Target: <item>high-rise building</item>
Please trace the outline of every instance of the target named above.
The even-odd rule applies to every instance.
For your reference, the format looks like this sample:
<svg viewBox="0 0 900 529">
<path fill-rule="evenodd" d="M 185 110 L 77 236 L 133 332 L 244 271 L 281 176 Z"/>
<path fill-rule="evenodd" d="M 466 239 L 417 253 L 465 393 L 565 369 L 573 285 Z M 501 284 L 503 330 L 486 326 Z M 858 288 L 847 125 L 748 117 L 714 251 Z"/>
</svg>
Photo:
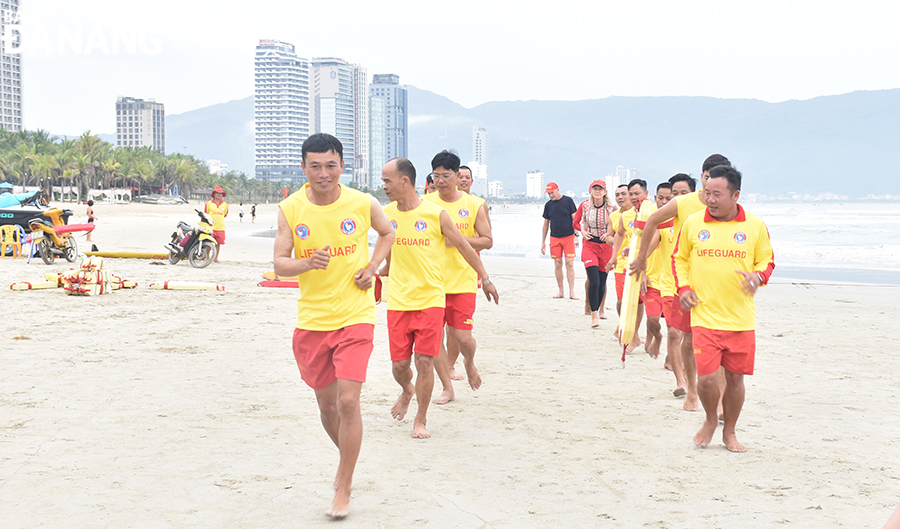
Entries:
<svg viewBox="0 0 900 529">
<path fill-rule="evenodd" d="M 408 158 L 408 100 L 406 88 L 399 84 L 399 76 L 394 74 L 375 74 L 369 88 L 369 95 L 384 98 L 385 112 L 385 132 L 384 150 L 385 161 L 398 157 Z M 379 174 L 381 168 L 377 167 Z M 373 171 L 377 168 L 373 167 Z"/>
<path fill-rule="evenodd" d="M 388 160 L 386 156 L 386 105 L 384 96 L 369 95 L 369 177 L 367 182 L 364 187 L 373 187 L 373 184 L 380 181 L 382 168 Z"/>
<path fill-rule="evenodd" d="M 493 180 L 489 182 L 489 197 L 499 197 L 503 196 L 503 190 L 502 181 L 498 180 Z"/>
<path fill-rule="evenodd" d="M 16 49 L 21 43 L 22 36 L 17 27 L 19 22 L 18 6 L 19 8 L 19 0 L 3 0 L 0 16 L 0 23 L 3 37 L 0 41 L 0 59 L 2 63 L 0 70 L 0 94 L 2 94 L 2 116 L 0 116 L 0 127 L 8 131 L 17 132 L 23 130 L 22 101 L 22 84 L 21 55 Z"/>
<path fill-rule="evenodd" d="M 488 136 L 487 131 L 484 127 L 473 126 L 473 145 L 474 159 L 481 164 L 488 165 Z"/>
<path fill-rule="evenodd" d="M 302 156 L 301 152 L 302 144 L 311 132 L 310 109 L 309 62 L 296 56 L 293 45 L 275 40 L 264 39 L 258 42 L 255 59 L 255 90 L 254 95 L 256 178 L 278 181 L 290 181 L 301 182 L 305 180 L 301 167 Z"/>
<path fill-rule="evenodd" d="M 545 191 L 544 184 L 544 173 L 538 170 L 527 171 L 526 178 L 526 197 L 538 198 L 542 197 Z"/>
<path fill-rule="evenodd" d="M 466 164 L 470 169 L 473 180 L 470 190 L 471 193 L 479 196 L 486 197 L 488 196 L 488 178 L 487 165 L 477 161 L 471 161 Z"/>
<path fill-rule="evenodd" d="M 344 177 L 358 183 L 367 176 L 368 156 L 368 99 L 365 69 L 337 58 L 313 58 L 310 63 L 310 96 L 312 104 L 312 121 L 315 132 L 331 134 L 341 141 L 343 148 L 343 156 L 345 164 Z"/>
<path fill-rule="evenodd" d="M 116 144 L 120 147 L 149 147 L 161 154 L 165 155 L 165 116 L 164 105 L 151 99 L 147 101 L 131 97 L 118 96 L 116 103 Z"/>
</svg>

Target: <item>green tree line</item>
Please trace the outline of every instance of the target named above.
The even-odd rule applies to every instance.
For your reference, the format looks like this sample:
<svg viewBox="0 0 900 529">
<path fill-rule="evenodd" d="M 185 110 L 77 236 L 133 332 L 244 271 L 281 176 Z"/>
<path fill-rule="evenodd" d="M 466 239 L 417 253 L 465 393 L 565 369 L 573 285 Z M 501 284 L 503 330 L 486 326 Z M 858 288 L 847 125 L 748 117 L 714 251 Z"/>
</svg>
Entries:
<svg viewBox="0 0 900 529">
<path fill-rule="evenodd" d="M 42 187 L 49 195 L 52 187 L 71 188 L 77 197 L 86 197 L 91 189 L 131 188 L 133 196 L 153 194 L 173 194 L 176 185 L 180 195 L 190 197 L 195 191 L 220 186 L 227 192 L 230 201 L 260 202 L 269 199 L 278 201 L 282 196 L 285 185 L 291 193 L 300 186 L 255 179 L 243 172 L 233 171 L 222 174 L 210 173 L 204 162 L 189 154 L 178 153 L 163 155 L 148 147 L 116 147 L 88 131 L 76 138 L 52 136 L 43 130 L 12 132 L 0 129 L 0 182 L 7 181 L 15 185 Z"/>
</svg>

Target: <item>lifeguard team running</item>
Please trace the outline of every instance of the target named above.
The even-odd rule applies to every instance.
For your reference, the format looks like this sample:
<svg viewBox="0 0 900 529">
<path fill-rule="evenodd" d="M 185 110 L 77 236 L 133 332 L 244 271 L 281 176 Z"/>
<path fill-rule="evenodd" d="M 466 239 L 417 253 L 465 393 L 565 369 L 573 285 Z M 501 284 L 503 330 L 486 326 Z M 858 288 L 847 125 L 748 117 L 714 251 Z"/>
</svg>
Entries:
<svg viewBox="0 0 900 529">
<path fill-rule="evenodd" d="M 302 144 L 302 167 L 308 183 L 280 203 L 274 253 L 275 274 L 298 277 L 300 294 L 292 347 L 302 380 L 314 390 L 324 429 L 339 450 L 334 499 L 326 514 L 334 518 L 347 517 L 354 470 L 362 442 L 360 396 L 373 346 L 375 307 L 373 284 L 377 273 L 388 277 L 387 324 L 392 373 L 401 390 L 389 413 L 397 420 L 403 420 L 414 397 L 417 405 L 411 436 L 421 439 L 430 437 L 426 413 L 432 397 L 435 370 L 444 388 L 436 404 L 453 402 L 454 359 L 441 352 L 445 325 L 448 343 L 462 354 L 469 386 L 476 391 L 483 383 L 474 361 L 476 345 L 472 332 L 477 291 L 480 287 L 489 301 L 499 303 L 499 294 L 477 252 L 493 246 L 490 222 L 484 201 L 468 193 L 472 175 L 455 154 L 445 150 L 434 157 L 428 184 L 434 190 L 421 199 L 416 192 L 416 168 L 405 158 L 391 159 L 382 170 L 382 186 L 391 203 L 383 207 L 373 197 L 338 183 L 345 166 L 341 142 L 328 134 L 313 134 Z M 617 291 L 628 273 L 639 275 L 648 323 L 645 350 L 656 358 L 662 342 L 660 316 L 664 317 L 668 331 L 666 366 L 674 371 L 677 397 L 686 394 L 685 409 L 696 410 L 698 398 L 707 415 L 693 442 L 702 447 L 710 443 L 721 416 L 724 421 L 723 442 L 730 451 L 745 451 L 734 432 L 744 399 L 743 375 L 752 374 L 755 352 L 754 294 L 769 278 L 775 266 L 765 224 L 738 204 L 742 176 L 723 156 L 713 155 L 703 163 L 703 192 L 694 191 L 692 178 L 681 173 L 656 188 L 657 210 L 647 221 L 638 255 L 626 255 L 636 212 L 649 193 L 647 183 L 639 179 L 615 190 L 616 209 L 609 201 L 604 180 L 594 180 L 588 188 L 592 197 L 577 207 L 553 185 L 547 185 L 552 204 L 545 207 L 543 240 L 551 233 L 551 254 L 556 262 L 557 298 L 564 297 L 563 275 L 568 276 L 569 297 L 574 299 L 572 231 L 585 237 L 582 260 L 588 273 L 586 308 L 596 328 L 604 318 L 606 271 L 615 268 Z M 368 230 L 378 233 L 370 256 Z M 636 335 L 629 348 L 633 350 L 643 342 Z"/>
</svg>

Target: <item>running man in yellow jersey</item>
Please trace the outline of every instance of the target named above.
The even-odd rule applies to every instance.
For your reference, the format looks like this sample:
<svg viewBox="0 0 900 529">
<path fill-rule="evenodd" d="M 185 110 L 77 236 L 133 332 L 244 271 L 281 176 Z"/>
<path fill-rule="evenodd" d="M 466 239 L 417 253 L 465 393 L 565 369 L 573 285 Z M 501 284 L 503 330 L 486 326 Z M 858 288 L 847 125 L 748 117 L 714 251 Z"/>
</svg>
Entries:
<svg viewBox="0 0 900 529">
<path fill-rule="evenodd" d="M 735 427 L 744 402 L 745 390 L 743 376 L 753 374 L 755 355 L 755 293 L 761 285 L 766 284 L 774 268 L 773 254 L 767 228 L 761 219 L 745 211 L 738 203 L 742 177 L 741 173 L 729 166 L 721 165 L 710 169 L 705 190 L 707 209 L 689 216 L 682 225 L 673 258 L 680 302 L 683 309 L 691 313 L 692 341 L 699 379 L 698 391 L 706 416 L 703 425 L 694 437 L 694 444 L 704 447 L 710 443 L 718 423 L 717 405 L 721 395 L 723 407 L 723 441 L 727 449 L 734 452 L 743 452 L 747 450 L 736 438 Z M 724 367 L 726 385 L 721 394 L 716 379 L 716 371 Z"/>
<path fill-rule="evenodd" d="M 659 245 L 651 243 L 651 253 L 648 259 L 647 271 L 641 286 L 641 298 L 644 303 L 646 318 L 647 335 L 645 343 L 645 351 L 654 359 L 658 357 L 660 351 L 662 338 L 660 318 L 663 312 L 662 287 L 665 261 L 661 256 Z M 671 185 L 668 181 L 659 184 L 653 198 L 658 208 L 664 206 L 672 197 Z M 646 232 L 644 237 L 652 237 L 659 236 L 659 230 L 655 232 Z"/>
<path fill-rule="evenodd" d="M 628 183 L 628 195 L 632 208 L 622 213 L 619 219 L 613 246 L 613 256 L 607 265 L 607 270 L 615 268 L 619 270 L 618 257 L 620 255 L 623 263 L 621 276 L 617 274 L 617 294 L 619 298 L 617 309 L 621 310 L 621 301 L 624 290 L 625 273 L 624 268 L 628 261 L 628 250 L 634 226 L 642 201 L 648 198 L 647 182 L 640 179 L 634 179 Z M 631 352 L 642 343 L 639 334 L 639 330 L 644 311 L 644 302 L 640 298 L 637 313 L 634 337 L 625 350 Z M 621 325 L 616 327 L 615 336 L 618 337 Z"/>
<path fill-rule="evenodd" d="M 327 514 L 335 519 L 348 515 L 353 473 L 361 446 L 362 426 L 359 403 L 361 389 L 372 350 L 375 319 L 375 302 L 371 287 L 376 266 L 388 256 L 395 232 L 379 203 L 371 196 L 340 185 L 339 180 L 344 168 L 341 142 L 328 134 L 314 134 L 303 143 L 301 166 L 308 180 L 307 184 L 279 204 L 278 225 L 274 248 L 274 270 L 280 276 L 298 276 L 300 296 L 298 300 L 298 320 L 293 339 L 293 351 L 303 380 L 314 389 L 323 426 L 339 450 L 340 460 L 334 482 L 335 496 Z M 370 260 L 368 251 L 368 231 L 370 226 L 379 234 Z"/>
<path fill-rule="evenodd" d="M 457 344 L 458 351 L 462 353 L 470 387 L 475 391 L 481 386 L 482 380 L 474 362 L 476 343 L 472 333 L 478 276 L 456 248 L 446 248 L 446 257 L 444 269 L 444 281 L 446 301 L 445 317 L 448 333 L 448 344 Z M 432 173 L 438 193 L 427 194 L 425 200 L 435 203 L 447 212 L 456 227 L 476 252 L 490 248 L 492 244 L 491 230 L 486 215 L 482 213 L 483 201 L 458 189 L 460 158 L 449 151 L 442 151 L 432 159 Z M 442 393 L 434 402 L 438 404 L 444 404 L 454 400 L 455 396 L 450 374 L 451 360 L 445 352 L 436 362 L 435 366 L 443 387 Z"/>
<path fill-rule="evenodd" d="M 729 159 L 719 154 L 714 154 L 707 157 L 702 166 L 701 181 L 704 191 L 690 193 L 676 198 L 650 216 L 645 226 L 645 230 L 650 233 L 669 220 L 673 220 L 674 231 L 677 236 L 685 220 L 692 214 L 706 208 L 705 188 L 710 169 L 718 165 L 730 165 Z M 673 300 L 671 321 L 667 318 L 667 324 L 682 331 L 682 340 L 681 351 L 687 392 L 683 408 L 688 411 L 697 411 L 699 406 L 696 372 L 693 350 L 690 317 L 690 313 L 683 311 L 676 295 Z M 642 241 L 638 254 L 630 264 L 630 274 L 640 274 L 646 270 L 646 259 L 649 254 L 651 239 L 646 237 Z M 720 387 L 724 389 L 724 373 L 720 378 Z"/>
<path fill-rule="evenodd" d="M 432 202 L 422 200 L 416 195 L 415 184 L 416 172 L 412 163 L 404 158 L 395 158 L 386 164 L 382 172 L 383 189 L 392 202 L 383 209 L 395 228 L 395 238 L 387 263 L 380 273 L 391 277 L 387 295 L 388 329 L 393 376 L 403 390 L 390 410 L 396 420 L 403 420 L 414 395 L 418 405 L 412 436 L 416 438 L 427 438 L 431 436 L 426 427 L 428 406 L 431 400 L 434 383 L 434 358 L 439 356 L 440 344 L 444 322 L 446 242 L 456 248 L 465 260 L 483 279 L 483 289 L 488 299 L 498 302 L 498 294 L 478 256 L 454 224 L 447 212 Z M 414 355 L 417 374 L 415 384 L 412 383 L 411 359 Z"/>
</svg>

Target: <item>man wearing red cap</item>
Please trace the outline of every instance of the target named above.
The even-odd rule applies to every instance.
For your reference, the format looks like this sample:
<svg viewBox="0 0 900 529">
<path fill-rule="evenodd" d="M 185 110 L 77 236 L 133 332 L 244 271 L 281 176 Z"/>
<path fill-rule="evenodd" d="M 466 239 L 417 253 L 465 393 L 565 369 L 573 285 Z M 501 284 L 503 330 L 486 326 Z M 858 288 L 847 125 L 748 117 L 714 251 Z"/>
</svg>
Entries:
<svg viewBox="0 0 900 529">
<path fill-rule="evenodd" d="M 575 250 L 573 221 L 577 208 L 573 200 L 569 197 L 561 194 L 556 183 L 551 182 L 546 185 L 546 191 L 550 199 L 545 205 L 543 214 L 544 222 L 542 232 L 541 254 L 546 254 L 546 239 L 549 230 L 550 236 L 550 254 L 555 264 L 555 272 L 559 290 L 555 298 L 565 298 L 563 283 L 563 259 L 565 257 L 566 271 L 571 299 L 578 299 L 574 293 L 574 266 Z"/>
<path fill-rule="evenodd" d="M 221 186 L 216 186 L 211 195 L 212 198 L 206 203 L 205 212 L 211 216 L 213 221 L 212 225 L 213 237 L 216 241 L 218 246 L 218 250 L 216 254 L 215 262 L 218 263 L 221 252 L 221 246 L 225 244 L 225 230 L 224 219 L 228 213 L 228 204 L 222 199 L 227 195 Z"/>
</svg>

